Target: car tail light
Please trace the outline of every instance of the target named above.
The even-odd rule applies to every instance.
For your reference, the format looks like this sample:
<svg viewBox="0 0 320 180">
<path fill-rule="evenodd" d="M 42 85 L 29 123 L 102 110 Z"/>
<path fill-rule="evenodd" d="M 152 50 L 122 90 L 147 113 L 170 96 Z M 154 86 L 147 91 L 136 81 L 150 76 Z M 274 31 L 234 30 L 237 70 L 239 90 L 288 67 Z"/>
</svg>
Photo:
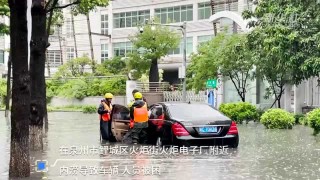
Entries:
<svg viewBox="0 0 320 180">
<path fill-rule="evenodd" d="M 172 130 L 175 136 L 188 136 L 189 134 L 189 133 L 182 125 L 178 123 L 174 123 L 172 126 Z"/>
<path fill-rule="evenodd" d="M 238 134 L 238 131 L 237 126 L 235 122 L 236 121 L 232 121 L 230 128 L 227 134 Z"/>
</svg>

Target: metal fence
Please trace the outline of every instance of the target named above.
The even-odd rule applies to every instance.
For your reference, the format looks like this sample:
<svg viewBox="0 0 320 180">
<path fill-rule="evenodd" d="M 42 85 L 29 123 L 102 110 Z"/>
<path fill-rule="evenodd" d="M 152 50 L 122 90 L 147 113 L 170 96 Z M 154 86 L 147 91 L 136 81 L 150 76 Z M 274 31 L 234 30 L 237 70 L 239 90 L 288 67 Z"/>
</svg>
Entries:
<svg viewBox="0 0 320 180">
<path fill-rule="evenodd" d="M 170 86 L 171 85 L 167 82 L 149 82 L 145 83 L 141 82 L 137 82 L 137 88 L 142 92 L 161 92 L 168 91 Z"/>
<path fill-rule="evenodd" d="M 197 93 L 194 91 L 187 91 L 187 96 L 186 100 L 192 102 L 207 102 L 208 100 L 207 94 L 206 91 L 201 91 Z M 176 102 L 182 101 L 182 91 L 164 91 L 163 93 L 164 97 L 164 101 L 168 102 L 169 101 L 178 101 Z"/>
</svg>

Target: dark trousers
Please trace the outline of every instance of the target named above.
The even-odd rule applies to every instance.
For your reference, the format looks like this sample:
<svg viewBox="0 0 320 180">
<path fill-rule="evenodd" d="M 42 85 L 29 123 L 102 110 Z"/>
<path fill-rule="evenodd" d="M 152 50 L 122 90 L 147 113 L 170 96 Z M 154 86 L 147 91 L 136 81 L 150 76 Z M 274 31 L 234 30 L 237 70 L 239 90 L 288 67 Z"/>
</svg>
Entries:
<svg viewBox="0 0 320 180">
<path fill-rule="evenodd" d="M 132 142 L 135 143 L 139 143 L 146 144 L 148 139 L 147 136 L 147 134 L 148 122 L 139 123 L 135 122 L 134 125 L 133 129 L 132 130 Z"/>
<path fill-rule="evenodd" d="M 106 141 L 110 139 L 110 123 L 111 122 L 107 121 L 100 120 L 100 132 L 103 140 L 107 140 Z"/>
</svg>

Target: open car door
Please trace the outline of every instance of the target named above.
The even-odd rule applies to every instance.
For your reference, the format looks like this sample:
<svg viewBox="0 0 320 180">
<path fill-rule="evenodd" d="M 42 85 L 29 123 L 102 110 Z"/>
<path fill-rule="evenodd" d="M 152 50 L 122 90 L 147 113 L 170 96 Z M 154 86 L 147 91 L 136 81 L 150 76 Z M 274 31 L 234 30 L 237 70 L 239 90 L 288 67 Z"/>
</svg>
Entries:
<svg viewBox="0 0 320 180">
<path fill-rule="evenodd" d="M 128 108 L 124 106 L 118 104 L 114 104 L 113 107 L 111 115 L 111 131 L 116 141 L 120 142 L 124 139 L 123 138 L 128 131 L 129 130 L 130 116 L 130 112 Z"/>
</svg>

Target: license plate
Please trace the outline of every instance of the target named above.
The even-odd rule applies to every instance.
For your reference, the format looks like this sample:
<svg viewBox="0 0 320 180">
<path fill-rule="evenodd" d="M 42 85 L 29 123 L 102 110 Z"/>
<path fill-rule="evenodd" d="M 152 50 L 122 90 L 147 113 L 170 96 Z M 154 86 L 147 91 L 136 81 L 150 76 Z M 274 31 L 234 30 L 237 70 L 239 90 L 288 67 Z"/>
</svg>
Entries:
<svg viewBox="0 0 320 180">
<path fill-rule="evenodd" d="M 217 127 L 201 127 L 200 129 L 199 127 L 199 132 L 202 133 L 216 133 L 217 131 Z"/>
</svg>

